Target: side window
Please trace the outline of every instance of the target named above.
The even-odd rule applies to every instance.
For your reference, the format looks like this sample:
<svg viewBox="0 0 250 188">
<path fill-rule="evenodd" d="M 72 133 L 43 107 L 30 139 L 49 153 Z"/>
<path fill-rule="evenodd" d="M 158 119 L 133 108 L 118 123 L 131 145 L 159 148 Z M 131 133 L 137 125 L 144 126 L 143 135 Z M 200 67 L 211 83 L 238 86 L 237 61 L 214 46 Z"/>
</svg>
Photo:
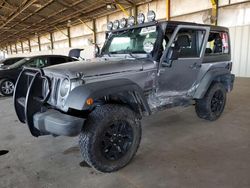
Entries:
<svg viewBox="0 0 250 188">
<path fill-rule="evenodd" d="M 10 65 L 14 63 L 14 60 L 12 59 L 8 59 L 10 60 L 7 60 L 3 63 L 6 65 Z"/>
<path fill-rule="evenodd" d="M 77 61 L 76 59 L 70 58 L 66 58 L 66 62 L 70 62 Z"/>
<path fill-rule="evenodd" d="M 206 51 L 205 55 L 208 56 L 215 55 L 219 55 L 228 54 L 229 52 L 229 38 L 228 33 L 224 32 L 210 32 L 208 42 L 206 47 Z"/>
<path fill-rule="evenodd" d="M 67 62 L 69 61 L 65 58 L 63 57 L 50 57 L 50 65 L 55 65 Z"/>
<path fill-rule="evenodd" d="M 193 58 L 200 57 L 200 55 L 202 48 L 203 43 L 206 31 L 202 30 L 188 29 L 181 29 L 178 33 L 175 39 L 174 46 L 174 48 L 179 50 L 180 51 L 179 58 Z"/>
<path fill-rule="evenodd" d="M 26 64 L 25 65 L 25 66 L 38 68 L 42 68 L 48 66 L 48 59 L 46 58 L 35 58 L 33 59 Z"/>
</svg>

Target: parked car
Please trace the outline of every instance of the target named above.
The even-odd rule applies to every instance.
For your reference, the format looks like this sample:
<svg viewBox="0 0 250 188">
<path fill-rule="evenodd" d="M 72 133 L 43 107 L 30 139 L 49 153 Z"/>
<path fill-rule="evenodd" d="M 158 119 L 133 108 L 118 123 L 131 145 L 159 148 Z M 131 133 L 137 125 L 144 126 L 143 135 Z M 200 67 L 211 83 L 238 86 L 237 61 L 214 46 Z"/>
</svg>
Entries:
<svg viewBox="0 0 250 188">
<path fill-rule="evenodd" d="M 15 57 L 11 58 L 8 58 L 0 60 L 0 68 L 6 67 L 11 65 L 17 62 L 17 61 L 21 61 L 20 60 L 24 59 L 24 57 Z"/>
<path fill-rule="evenodd" d="M 17 115 L 20 121 L 27 124 L 32 135 L 36 137 L 47 135 L 79 136 L 79 142 L 80 150 L 84 160 L 92 167 L 102 172 L 111 172 L 119 170 L 128 164 L 135 155 L 141 141 L 141 119 L 159 111 L 178 106 L 184 107 L 195 104 L 196 113 L 200 118 L 211 121 L 215 121 L 222 115 L 226 103 L 227 93 L 233 89 L 234 77 L 231 73 L 232 67 L 229 32 L 228 28 L 190 23 L 169 21 L 159 22 L 152 20 L 155 14 L 151 12 L 148 19 L 152 21 L 143 24 L 144 16 L 137 17 L 139 25 L 135 26 L 133 18 L 129 18 L 129 27 L 124 27 L 127 22 L 125 21 L 108 24 L 110 31 L 108 31 L 106 41 L 99 58 L 91 61 L 95 63 L 70 63 L 49 67 L 42 70 L 26 69 L 22 72 L 17 83 L 14 98 L 14 102 Z"/>
<path fill-rule="evenodd" d="M 0 68 L 0 93 L 5 96 L 9 96 L 13 94 L 14 90 L 15 83 L 18 77 L 24 66 L 26 67 L 39 68 L 43 68 L 48 66 L 60 64 L 68 62 L 77 61 L 79 61 L 77 59 L 66 56 L 56 55 L 45 55 L 41 56 L 36 56 L 24 58 L 21 60 L 11 65 L 4 67 Z"/>
</svg>

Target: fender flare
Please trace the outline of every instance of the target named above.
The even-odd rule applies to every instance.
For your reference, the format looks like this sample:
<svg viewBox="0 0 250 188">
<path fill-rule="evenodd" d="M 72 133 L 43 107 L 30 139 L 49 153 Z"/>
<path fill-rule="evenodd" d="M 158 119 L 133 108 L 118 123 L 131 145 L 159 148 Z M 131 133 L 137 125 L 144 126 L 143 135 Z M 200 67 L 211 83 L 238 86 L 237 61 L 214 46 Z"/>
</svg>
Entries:
<svg viewBox="0 0 250 188">
<path fill-rule="evenodd" d="M 200 82 L 200 83 L 197 88 L 193 97 L 195 99 L 202 99 L 205 95 L 211 85 L 214 81 L 222 83 L 225 87 L 228 92 L 230 92 L 233 88 L 233 84 L 235 76 L 232 74 L 231 74 L 230 70 L 223 68 L 217 68 L 207 72 Z"/>
<path fill-rule="evenodd" d="M 143 111 L 147 112 L 149 115 L 151 112 L 148 103 L 141 88 L 137 84 L 133 82 L 128 79 L 115 79 L 117 80 L 112 80 L 102 81 L 91 83 L 77 87 L 71 91 L 65 103 L 65 105 L 69 110 L 69 108 L 82 111 L 82 110 L 86 110 L 90 107 L 86 104 L 86 100 L 90 98 L 97 99 L 105 96 L 118 94 L 119 93 L 127 92 L 131 92 L 135 93 L 136 102 L 139 102 L 143 107 Z"/>
</svg>

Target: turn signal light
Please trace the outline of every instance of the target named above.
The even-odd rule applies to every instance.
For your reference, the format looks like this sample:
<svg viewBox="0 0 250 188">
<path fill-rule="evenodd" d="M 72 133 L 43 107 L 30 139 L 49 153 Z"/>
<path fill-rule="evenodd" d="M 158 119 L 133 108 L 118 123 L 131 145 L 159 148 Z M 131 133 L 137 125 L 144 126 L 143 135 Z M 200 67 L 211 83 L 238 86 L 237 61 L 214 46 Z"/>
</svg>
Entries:
<svg viewBox="0 0 250 188">
<path fill-rule="evenodd" d="M 86 104 L 90 106 L 94 103 L 94 100 L 92 98 L 88 98 L 86 101 Z"/>
</svg>

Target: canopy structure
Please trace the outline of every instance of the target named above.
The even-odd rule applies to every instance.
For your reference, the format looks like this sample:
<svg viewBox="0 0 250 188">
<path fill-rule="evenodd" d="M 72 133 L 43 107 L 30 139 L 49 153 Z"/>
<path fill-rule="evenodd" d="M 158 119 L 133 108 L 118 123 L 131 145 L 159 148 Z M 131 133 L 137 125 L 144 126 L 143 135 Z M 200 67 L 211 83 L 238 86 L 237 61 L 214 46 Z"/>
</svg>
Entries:
<svg viewBox="0 0 250 188">
<path fill-rule="evenodd" d="M 145 3 L 145 1 L 135 0 L 67 0 L 0 0 L 0 47 L 4 48 L 7 44 L 15 43 L 16 41 L 25 40 L 35 35 L 42 35 L 42 34 L 55 31 L 59 27 L 68 27 L 71 25 L 79 24 L 81 22 L 85 22 L 106 15 L 110 14 L 112 12 L 123 10 L 123 11 L 127 8 L 135 6 L 141 3 Z"/>
</svg>

